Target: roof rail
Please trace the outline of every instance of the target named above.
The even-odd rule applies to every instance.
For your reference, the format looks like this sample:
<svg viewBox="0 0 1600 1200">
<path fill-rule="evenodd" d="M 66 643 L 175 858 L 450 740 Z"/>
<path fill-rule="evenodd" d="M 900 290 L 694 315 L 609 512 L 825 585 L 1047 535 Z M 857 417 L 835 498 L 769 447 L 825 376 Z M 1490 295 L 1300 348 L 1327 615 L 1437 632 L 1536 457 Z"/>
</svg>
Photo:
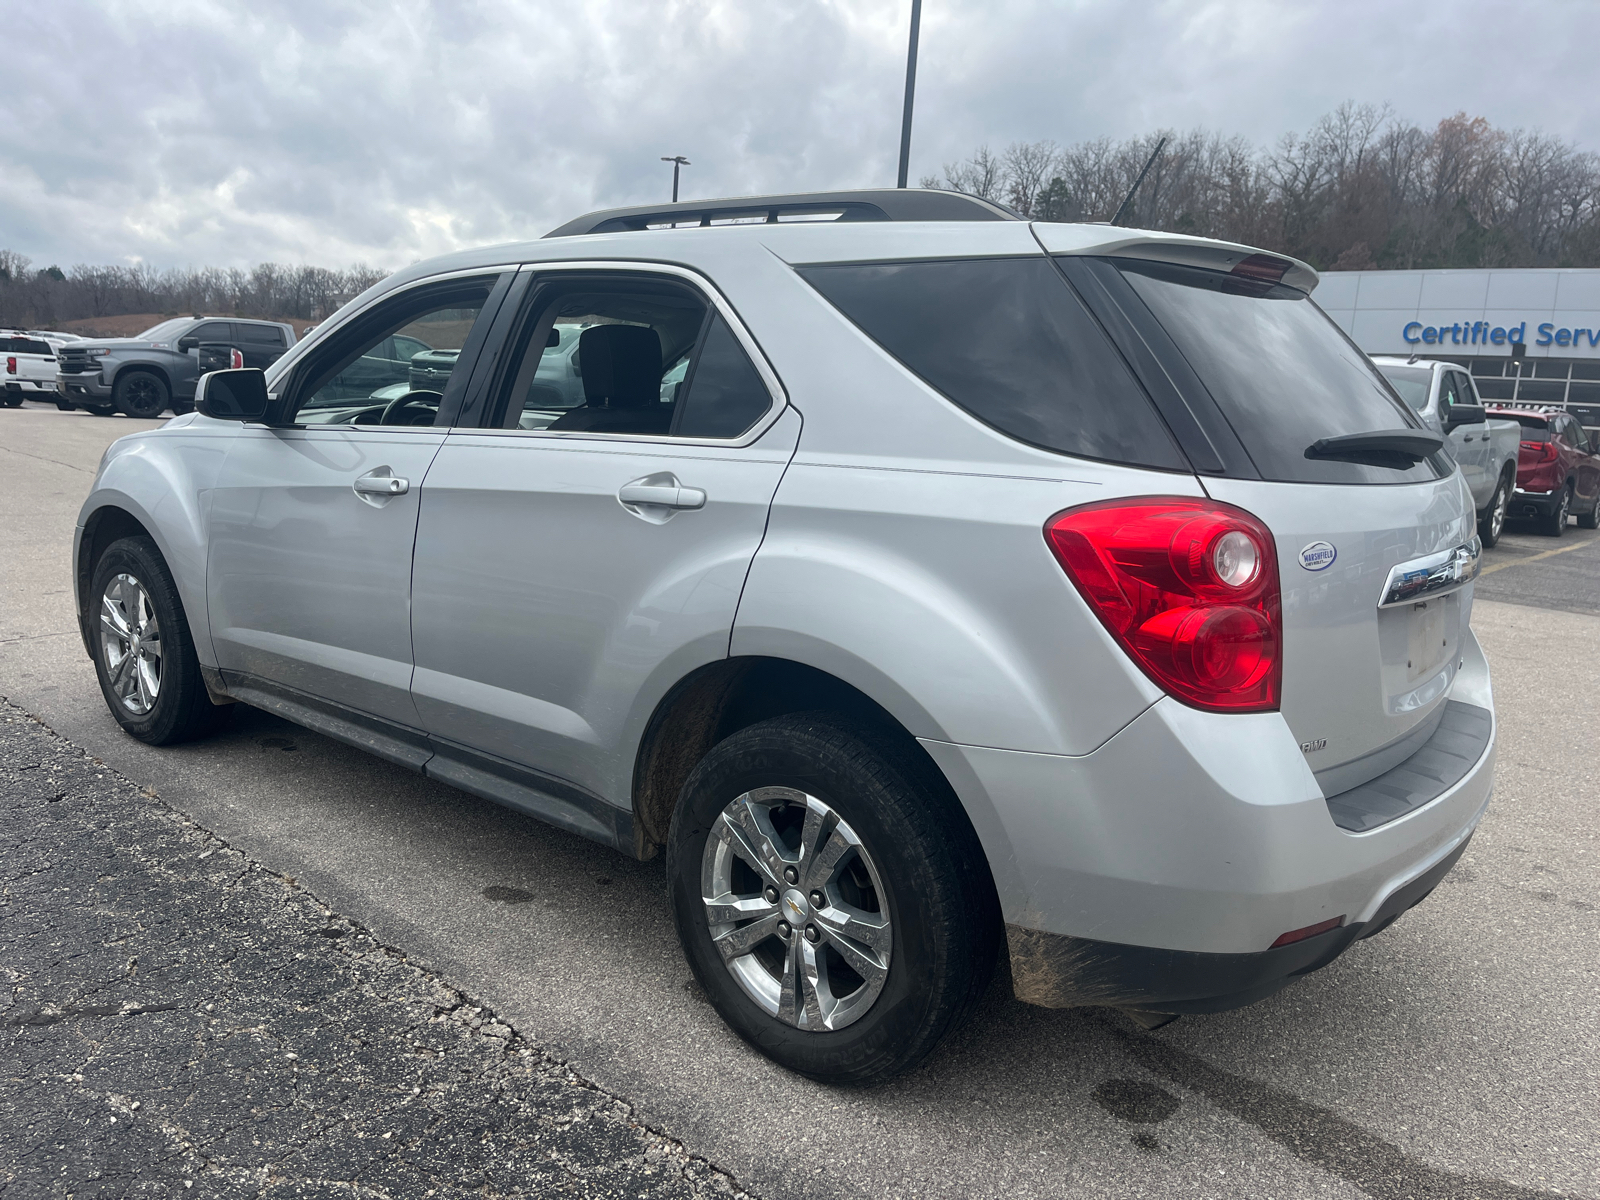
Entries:
<svg viewBox="0 0 1600 1200">
<path fill-rule="evenodd" d="M 1008 207 L 972 195 L 946 190 L 916 189 L 872 189 L 730 198 L 600 210 L 572 220 L 545 234 L 547 238 L 677 227 L 693 223 L 694 227 L 754 223 L 889 221 L 987 221 L 1027 219 Z"/>
</svg>

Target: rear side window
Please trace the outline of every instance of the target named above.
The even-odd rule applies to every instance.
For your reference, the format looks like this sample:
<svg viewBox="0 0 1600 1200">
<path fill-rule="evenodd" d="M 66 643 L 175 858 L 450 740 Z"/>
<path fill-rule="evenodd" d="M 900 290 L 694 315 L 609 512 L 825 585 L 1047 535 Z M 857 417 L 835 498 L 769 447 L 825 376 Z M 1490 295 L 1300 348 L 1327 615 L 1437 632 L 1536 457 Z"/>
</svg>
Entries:
<svg viewBox="0 0 1600 1200">
<path fill-rule="evenodd" d="M 688 395 L 681 401 L 675 435 L 687 437 L 725 438 L 738 436 L 753 425 L 771 406 L 772 398 L 765 384 L 722 316 L 713 311 L 693 372 L 688 378 Z"/>
<path fill-rule="evenodd" d="M 233 327 L 235 337 L 240 341 L 266 345 L 281 346 L 286 345 L 283 330 L 278 326 L 244 323 L 235 323 Z"/>
<path fill-rule="evenodd" d="M 1092 316 L 1047 258 L 1027 258 L 809 266 L 797 268 L 802 277 L 884 349 L 925 382 L 978 419 L 1012 437 L 1045 449 L 1077 456 L 1162 469 L 1189 469 L 1146 395 Z"/>
<path fill-rule="evenodd" d="M 1118 268 L 1176 344 L 1227 419 L 1263 478 L 1285 482 L 1387 484 L 1429 481 L 1448 473 L 1439 456 L 1402 470 L 1306 456 L 1306 450 L 1321 438 L 1421 426 L 1406 406 L 1399 404 L 1372 363 L 1302 291 L 1282 285 L 1263 284 L 1212 271 L 1121 259 Z"/>
</svg>

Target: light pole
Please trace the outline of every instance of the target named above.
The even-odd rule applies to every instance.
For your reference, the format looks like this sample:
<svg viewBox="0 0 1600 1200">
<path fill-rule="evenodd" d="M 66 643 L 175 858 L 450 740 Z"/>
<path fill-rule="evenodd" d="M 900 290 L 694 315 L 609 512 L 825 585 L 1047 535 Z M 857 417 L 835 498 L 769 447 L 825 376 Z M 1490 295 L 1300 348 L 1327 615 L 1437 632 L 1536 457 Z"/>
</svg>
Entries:
<svg viewBox="0 0 1600 1200">
<path fill-rule="evenodd" d="M 897 188 L 906 188 L 908 184 L 909 157 L 920 20 L 921 0 L 912 0 L 901 139 Z"/>
<path fill-rule="evenodd" d="M 677 203 L 679 196 L 679 175 L 681 167 L 687 165 L 692 165 L 686 157 L 680 155 L 676 156 L 662 156 L 661 161 L 673 163 L 672 202 Z"/>
</svg>

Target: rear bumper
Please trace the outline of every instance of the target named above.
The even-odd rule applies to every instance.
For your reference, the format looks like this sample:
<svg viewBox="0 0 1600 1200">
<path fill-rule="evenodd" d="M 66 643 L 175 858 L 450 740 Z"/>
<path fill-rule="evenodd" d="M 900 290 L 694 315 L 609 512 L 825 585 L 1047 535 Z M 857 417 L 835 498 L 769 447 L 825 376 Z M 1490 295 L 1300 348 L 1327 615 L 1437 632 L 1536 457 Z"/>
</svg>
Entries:
<svg viewBox="0 0 1600 1200">
<path fill-rule="evenodd" d="M 1535 512 L 1544 513 L 1552 511 L 1557 507 L 1561 493 L 1560 489 L 1545 491 L 1529 490 L 1518 487 L 1514 492 L 1507 511 L 1512 515 L 1526 514 Z"/>
<path fill-rule="evenodd" d="M 29 379 L 6 379 L 5 384 L 5 390 L 9 392 L 19 392 L 27 394 L 53 395 L 57 392 L 55 382 Z"/>
<path fill-rule="evenodd" d="M 1248 1003 L 1336 957 L 1350 942 L 1379 928 L 1427 892 L 1459 856 L 1487 806 L 1493 783 L 1494 735 L 1461 779 L 1428 802 L 1362 833 L 1339 828 L 1288 726 L 1279 714 L 1207 715 L 1164 698 L 1091 754 L 1076 757 L 1039 755 L 924 741 L 974 818 L 999 887 L 1019 999 L 1048 1005 L 1107 1004 L 1196 1012 Z M 1449 698 L 1493 712 L 1487 663 L 1469 631 Z M 1270 949 L 1281 934 L 1343 917 L 1340 928 L 1285 948 Z"/>
</svg>

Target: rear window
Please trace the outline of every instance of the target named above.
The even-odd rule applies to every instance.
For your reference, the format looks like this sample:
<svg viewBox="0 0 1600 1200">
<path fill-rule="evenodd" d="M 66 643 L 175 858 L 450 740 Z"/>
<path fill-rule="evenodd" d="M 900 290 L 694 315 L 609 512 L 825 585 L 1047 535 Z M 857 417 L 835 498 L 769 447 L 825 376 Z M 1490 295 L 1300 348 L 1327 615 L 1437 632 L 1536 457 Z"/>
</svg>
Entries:
<svg viewBox="0 0 1600 1200">
<path fill-rule="evenodd" d="M 1372 363 L 1302 291 L 1282 285 L 1264 284 L 1212 271 L 1121 259 L 1118 268 L 1176 344 L 1232 426 L 1263 479 L 1289 482 L 1394 484 L 1434 480 L 1454 468 L 1437 455 L 1404 471 L 1334 460 L 1306 458 L 1306 449 L 1321 438 L 1401 428 L 1421 428 L 1420 421 L 1397 401 Z"/>
<path fill-rule="evenodd" d="M 1549 436 L 1547 419 L 1541 416 L 1495 412 L 1491 411 L 1490 415 L 1495 419 L 1515 420 L 1522 428 L 1522 439 L 1530 441 L 1547 441 Z"/>
<path fill-rule="evenodd" d="M 1139 384 L 1101 329 L 1047 258 L 1023 258 L 811 266 L 797 268 L 801 276 L 883 348 L 934 389 L 983 422 L 1021 441 L 1059 453 L 1163 469 L 1187 470 L 1187 465 Z"/>
<path fill-rule="evenodd" d="M 1431 385 L 1432 371 L 1427 368 L 1385 365 L 1378 368 L 1403 400 L 1414 410 L 1420 412 L 1426 408 Z"/>
<path fill-rule="evenodd" d="M 0 339 L 4 344 L 6 352 L 50 356 L 54 353 L 47 343 L 32 339 L 20 337 L 12 337 Z"/>
</svg>

